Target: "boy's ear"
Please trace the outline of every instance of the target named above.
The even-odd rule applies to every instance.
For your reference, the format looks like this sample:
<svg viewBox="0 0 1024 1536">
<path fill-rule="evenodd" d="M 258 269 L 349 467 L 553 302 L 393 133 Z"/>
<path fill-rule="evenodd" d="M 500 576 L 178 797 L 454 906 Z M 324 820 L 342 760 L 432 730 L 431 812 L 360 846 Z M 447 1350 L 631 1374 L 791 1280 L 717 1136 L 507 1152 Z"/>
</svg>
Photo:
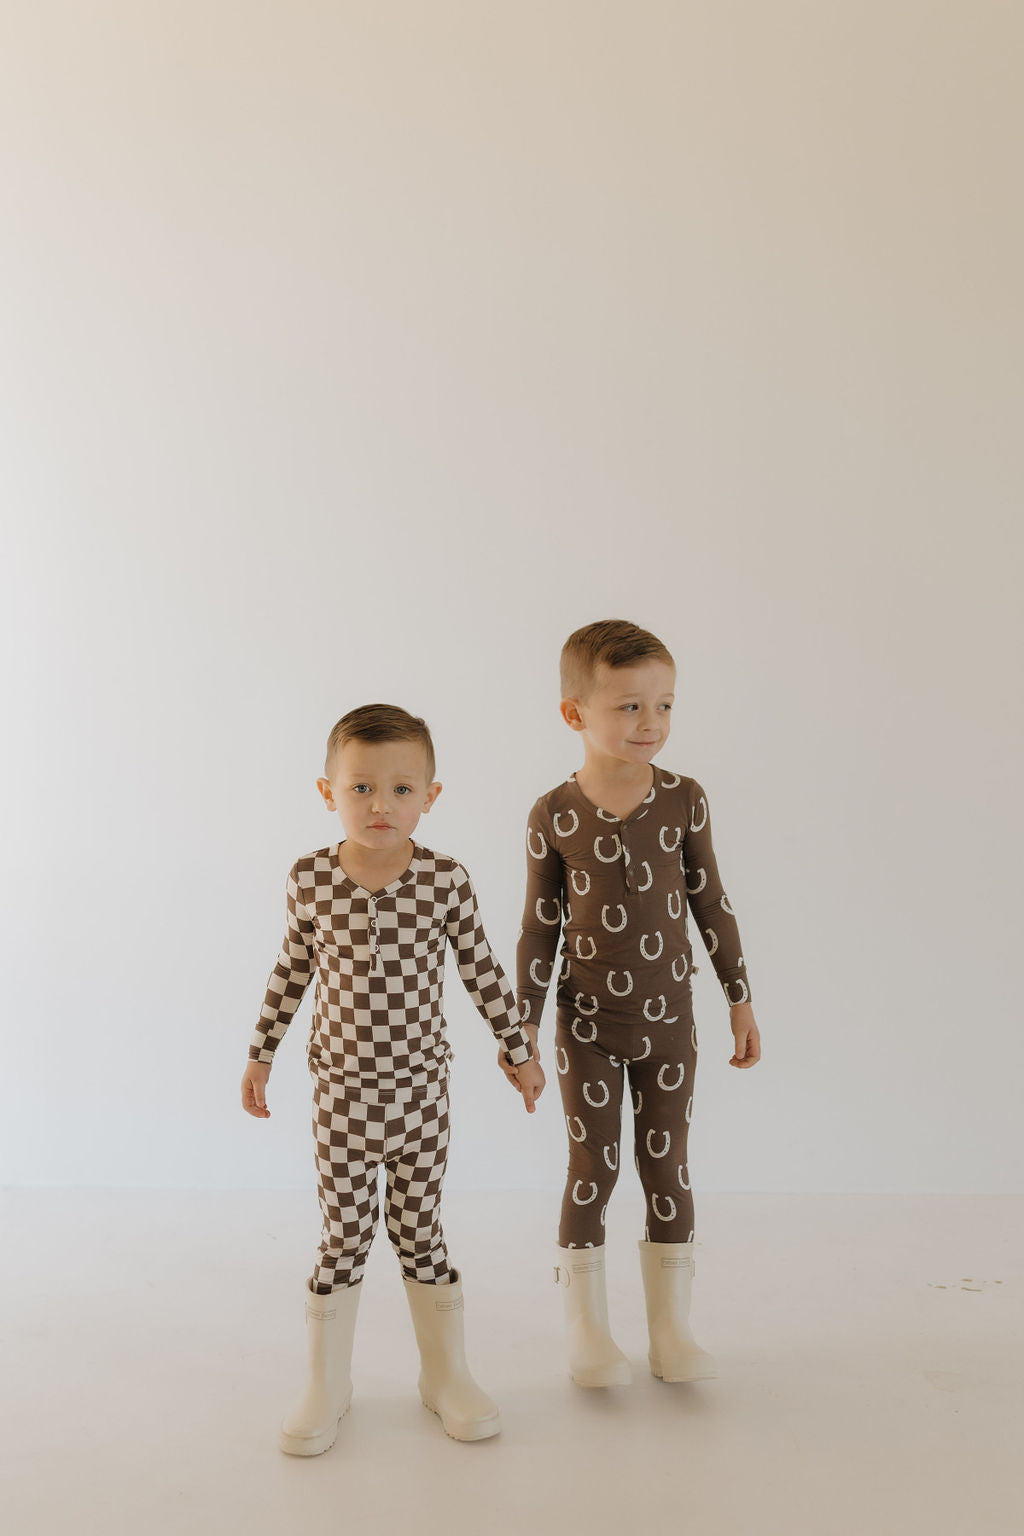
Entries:
<svg viewBox="0 0 1024 1536">
<path fill-rule="evenodd" d="M 424 803 L 424 813 L 428 813 L 442 790 L 443 787 L 440 781 L 434 781 L 428 787 Z"/>
<path fill-rule="evenodd" d="M 323 777 L 319 777 L 316 782 L 318 789 L 324 801 L 327 808 L 333 812 L 337 809 L 334 799 L 330 781 Z"/>
<path fill-rule="evenodd" d="M 563 719 L 570 728 L 578 732 L 584 729 L 584 723 L 577 699 L 567 698 L 560 702 L 560 711 Z"/>
</svg>

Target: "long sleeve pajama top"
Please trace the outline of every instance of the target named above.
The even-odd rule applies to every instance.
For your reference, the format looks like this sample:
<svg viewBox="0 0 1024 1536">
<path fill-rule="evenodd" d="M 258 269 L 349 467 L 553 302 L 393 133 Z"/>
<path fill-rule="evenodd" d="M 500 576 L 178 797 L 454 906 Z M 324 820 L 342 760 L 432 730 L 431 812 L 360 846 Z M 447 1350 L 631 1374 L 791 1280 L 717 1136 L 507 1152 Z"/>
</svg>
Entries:
<svg viewBox="0 0 1024 1536">
<path fill-rule="evenodd" d="M 693 914 L 729 1004 L 747 1001 L 750 993 L 737 923 L 717 870 L 706 794 L 697 781 L 655 767 L 651 792 L 628 818 L 618 818 L 594 805 L 583 795 L 573 776 L 537 801 L 530 813 L 527 840 L 527 892 L 517 955 L 518 998 L 522 1019 L 538 1024 L 561 944 L 557 989 L 558 1008 L 577 1016 L 634 1024 L 640 1017 L 653 1023 L 673 1013 L 673 999 L 690 987 L 693 967 L 686 908 Z"/>
<path fill-rule="evenodd" d="M 249 1050 L 250 1059 L 269 1064 L 309 984 L 316 977 L 315 997 L 308 1055 L 310 1068 L 319 1078 L 340 1086 L 349 1097 L 380 1103 L 409 1101 L 432 1096 L 444 1086 L 451 1049 L 445 1035 L 442 994 L 445 946 L 451 943 L 462 979 L 474 1003 L 515 1065 L 530 1059 L 533 1050 L 520 1024 L 514 993 L 484 934 L 470 876 L 456 860 L 416 844 L 409 867 L 393 882 L 374 894 L 353 882 L 340 866 L 338 844 L 299 858 L 287 878 L 287 927 Z"/>
</svg>

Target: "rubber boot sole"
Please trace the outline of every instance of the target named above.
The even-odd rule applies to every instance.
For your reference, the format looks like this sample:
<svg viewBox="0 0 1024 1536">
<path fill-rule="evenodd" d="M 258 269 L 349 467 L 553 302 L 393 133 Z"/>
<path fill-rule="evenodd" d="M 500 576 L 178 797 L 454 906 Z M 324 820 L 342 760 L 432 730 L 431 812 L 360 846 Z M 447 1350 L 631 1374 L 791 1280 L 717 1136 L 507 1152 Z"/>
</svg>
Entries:
<svg viewBox="0 0 1024 1536">
<path fill-rule="evenodd" d="M 336 1440 L 342 1420 L 349 1410 L 351 1401 L 350 1397 L 334 1425 L 315 1436 L 303 1436 L 289 1435 L 282 1431 L 279 1438 L 279 1447 L 282 1452 L 289 1455 L 310 1457 L 322 1454 L 331 1448 Z"/>
<path fill-rule="evenodd" d="M 471 1442 L 488 1438 L 500 1432 L 500 1412 L 487 1419 L 476 1421 L 468 1427 L 457 1432 L 446 1423 L 438 1408 L 425 1397 L 421 1395 L 421 1401 L 424 1407 L 439 1418 L 446 1435 L 454 1440 L 461 1442 Z"/>
<path fill-rule="evenodd" d="M 717 1369 L 713 1362 L 695 1361 L 692 1367 L 685 1367 L 679 1372 L 666 1374 L 657 1360 L 653 1356 L 649 1356 L 649 1362 L 651 1373 L 657 1378 L 670 1383 L 675 1382 L 685 1382 L 717 1378 Z"/>
</svg>

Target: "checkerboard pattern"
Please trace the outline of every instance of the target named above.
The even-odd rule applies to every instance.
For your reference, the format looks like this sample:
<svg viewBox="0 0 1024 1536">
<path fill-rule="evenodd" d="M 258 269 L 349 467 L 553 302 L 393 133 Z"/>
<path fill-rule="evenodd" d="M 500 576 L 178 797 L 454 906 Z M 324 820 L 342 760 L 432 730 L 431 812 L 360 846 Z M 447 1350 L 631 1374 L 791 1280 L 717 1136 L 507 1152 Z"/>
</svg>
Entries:
<svg viewBox="0 0 1024 1536">
<path fill-rule="evenodd" d="M 313 1275 L 313 1288 L 322 1293 L 360 1282 L 379 1217 L 379 1168 L 385 1167 L 384 1207 L 387 1232 L 406 1279 L 428 1284 L 447 1283 L 451 1273 L 440 1221 L 440 1203 L 449 1135 L 447 1094 L 402 1105 L 348 1100 L 337 1086 L 317 1080 L 315 1087 L 313 1121 L 323 1231 Z"/>
<path fill-rule="evenodd" d="M 445 1034 L 442 994 L 446 942 L 452 945 L 461 978 L 473 1001 L 515 1065 L 530 1059 L 532 1049 L 520 1023 L 513 990 L 486 940 L 470 876 L 456 860 L 416 845 L 410 866 L 396 881 L 373 895 L 355 883 L 342 871 L 337 844 L 297 860 L 288 877 L 286 932 L 249 1051 L 250 1059 L 270 1062 L 312 978 L 317 978 L 308 1058 L 315 1077 L 344 1088 L 347 1098 L 382 1104 L 413 1100 L 442 1090 L 451 1053 Z"/>
</svg>

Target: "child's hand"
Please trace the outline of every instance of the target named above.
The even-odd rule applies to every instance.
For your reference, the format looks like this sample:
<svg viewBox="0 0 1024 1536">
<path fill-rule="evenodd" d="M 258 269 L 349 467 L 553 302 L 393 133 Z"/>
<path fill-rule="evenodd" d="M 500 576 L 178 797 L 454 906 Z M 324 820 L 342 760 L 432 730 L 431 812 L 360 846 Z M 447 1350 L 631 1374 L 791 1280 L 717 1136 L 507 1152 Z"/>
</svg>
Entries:
<svg viewBox="0 0 1024 1536">
<path fill-rule="evenodd" d="M 508 1080 L 511 1086 L 518 1090 L 517 1069 L 508 1059 L 504 1044 L 499 1047 L 498 1064 Z M 534 1053 L 533 1060 L 539 1062 L 538 1031 L 538 1025 L 523 1024 L 523 1028 L 529 1039 Z"/>
<path fill-rule="evenodd" d="M 266 1086 L 271 1070 L 270 1064 L 248 1061 L 241 1085 L 242 1099 L 242 1107 L 248 1113 L 258 1118 L 270 1118 L 270 1112 L 266 1105 Z"/>
<path fill-rule="evenodd" d="M 754 1017 L 752 1008 L 749 1003 L 733 1005 L 730 1009 L 730 1023 L 734 1038 L 735 1053 L 730 1060 L 730 1065 L 740 1068 L 748 1068 L 756 1064 L 761 1058 L 760 1036 Z"/>
<path fill-rule="evenodd" d="M 528 1113 L 534 1113 L 536 1101 L 543 1091 L 545 1084 L 545 1075 L 536 1058 L 534 1058 L 513 1068 L 515 1075 L 515 1085 L 522 1095 L 525 1107 Z"/>
</svg>

